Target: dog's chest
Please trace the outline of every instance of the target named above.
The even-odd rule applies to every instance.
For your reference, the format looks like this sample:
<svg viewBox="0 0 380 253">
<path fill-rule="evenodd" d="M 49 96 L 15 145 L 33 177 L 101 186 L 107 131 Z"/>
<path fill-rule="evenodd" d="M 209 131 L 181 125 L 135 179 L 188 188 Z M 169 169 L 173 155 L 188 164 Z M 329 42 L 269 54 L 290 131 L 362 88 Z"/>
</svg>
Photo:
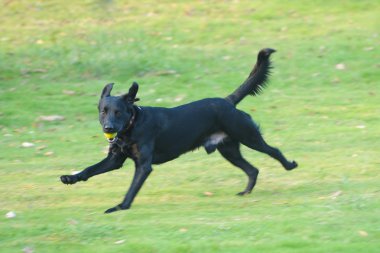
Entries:
<svg viewBox="0 0 380 253">
<path fill-rule="evenodd" d="M 127 140 L 123 138 L 119 138 L 116 143 L 111 145 L 110 148 L 113 152 L 120 152 L 120 151 L 125 154 L 129 157 L 135 160 L 135 159 L 139 159 L 140 155 L 140 153 L 137 144 L 127 139 Z"/>
</svg>

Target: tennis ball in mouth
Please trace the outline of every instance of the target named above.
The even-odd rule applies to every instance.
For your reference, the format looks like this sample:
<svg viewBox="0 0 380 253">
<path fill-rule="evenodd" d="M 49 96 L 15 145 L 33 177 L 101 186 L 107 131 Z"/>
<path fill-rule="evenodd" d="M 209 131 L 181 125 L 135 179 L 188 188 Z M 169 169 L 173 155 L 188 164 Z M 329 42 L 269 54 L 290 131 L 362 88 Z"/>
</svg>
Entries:
<svg viewBox="0 0 380 253">
<path fill-rule="evenodd" d="M 104 133 L 105 137 L 108 139 L 112 139 L 118 134 L 116 133 Z"/>
</svg>

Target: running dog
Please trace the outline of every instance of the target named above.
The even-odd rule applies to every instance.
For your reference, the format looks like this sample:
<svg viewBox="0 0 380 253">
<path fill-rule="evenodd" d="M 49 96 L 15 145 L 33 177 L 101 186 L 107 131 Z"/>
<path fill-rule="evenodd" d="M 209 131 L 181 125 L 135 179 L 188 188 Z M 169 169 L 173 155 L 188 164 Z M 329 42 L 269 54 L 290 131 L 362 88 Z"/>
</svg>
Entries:
<svg viewBox="0 0 380 253">
<path fill-rule="evenodd" d="M 127 94 L 120 96 L 110 96 L 114 84 L 107 84 L 102 91 L 98 106 L 100 123 L 110 144 L 107 157 L 100 162 L 87 168 L 75 175 L 64 175 L 60 177 L 63 184 L 74 184 L 80 181 L 87 181 L 90 177 L 120 168 L 128 157 L 135 162 L 135 173 L 130 187 L 125 197 L 121 203 L 105 211 L 106 214 L 121 210 L 129 209 L 135 197 L 152 170 L 152 164 L 161 164 L 174 159 L 187 152 L 203 146 L 208 154 L 218 150 L 225 159 L 245 172 L 248 177 L 247 187 L 237 195 L 249 194 L 255 186 L 259 170 L 244 159 L 240 151 L 240 144 L 268 155 L 280 162 L 286 170 L 291 170 L 297 167 L 297 163 L 286 159 L 279 149 L 270 146 L 264 140 L 258 126 L 247 113 L 236 109 L 236 105 L 248 95 L 258 95 L 266 85 L 271 67 L 270 56 L 276 50 L 267 48 L 258 53 L 257 61 L 246 81 L 231 94 L 224 98 L 208 98 L 173 108 L 149 107 L 141 107 L 136 105 L 138 88 L 138 83 L 133 83 Z"/>
</svg>

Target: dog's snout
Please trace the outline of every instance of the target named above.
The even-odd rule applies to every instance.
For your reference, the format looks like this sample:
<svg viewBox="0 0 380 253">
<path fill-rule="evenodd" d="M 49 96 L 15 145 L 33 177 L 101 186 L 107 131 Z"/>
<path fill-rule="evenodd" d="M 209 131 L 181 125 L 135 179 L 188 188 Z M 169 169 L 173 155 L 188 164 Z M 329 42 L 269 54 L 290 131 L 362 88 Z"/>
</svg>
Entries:
<svg viewBox="0 0 380 253">
<path fill-rule="evenodd" d="M 114 127 L 110 125 L 105 125 L 104 127 L 104 131 L 108 133 L 114 133 L 115 131 Z"/>
</svg>

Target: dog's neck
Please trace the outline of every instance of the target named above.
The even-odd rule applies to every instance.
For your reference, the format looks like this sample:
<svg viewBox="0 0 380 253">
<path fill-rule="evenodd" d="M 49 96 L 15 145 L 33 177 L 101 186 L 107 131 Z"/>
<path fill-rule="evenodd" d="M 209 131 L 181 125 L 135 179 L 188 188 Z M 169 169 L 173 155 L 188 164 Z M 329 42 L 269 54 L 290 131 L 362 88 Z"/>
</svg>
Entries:
<svg viewBox="0 0 380 253">
<path fill-rule="evenodd" d="M 142 109 L 141 108 L 137 106 L 133 106 L 132 109 L 132 115 L 128 122 L 122 131 L 124 135 L 125 134 L 128 134 L 133 128 L 135 124 L 137 117 L 138 111 Z"/>
<path fill-rule="evenodd" d="M 136 111 L 134 107 L 132 109 L 132 115 L 128 123 L 124 129 L 123 128 L 123 132 L 127 133 L 130 129 L 131 130 L 134 124 L 136 116 Z"/>
<path fill-rule="evenodd" d="M 132 115 L 129 120 L 128 122 L 121 132 L 121 134 L 119 137 L 116 141 L 116 142 L 110 145 L 110 152 L 117 152 L 117 150 L 121 150 L 121 152 L 126 153 L 130 153 L 130 149 L 134 143 L 130 138 L 131 132 L 132 131 L 138 116 L 138 112 L 139 110 L 140 112 L 141 108 L 137 106 L 133 106 L 132 111 Z"/>
</svg>

